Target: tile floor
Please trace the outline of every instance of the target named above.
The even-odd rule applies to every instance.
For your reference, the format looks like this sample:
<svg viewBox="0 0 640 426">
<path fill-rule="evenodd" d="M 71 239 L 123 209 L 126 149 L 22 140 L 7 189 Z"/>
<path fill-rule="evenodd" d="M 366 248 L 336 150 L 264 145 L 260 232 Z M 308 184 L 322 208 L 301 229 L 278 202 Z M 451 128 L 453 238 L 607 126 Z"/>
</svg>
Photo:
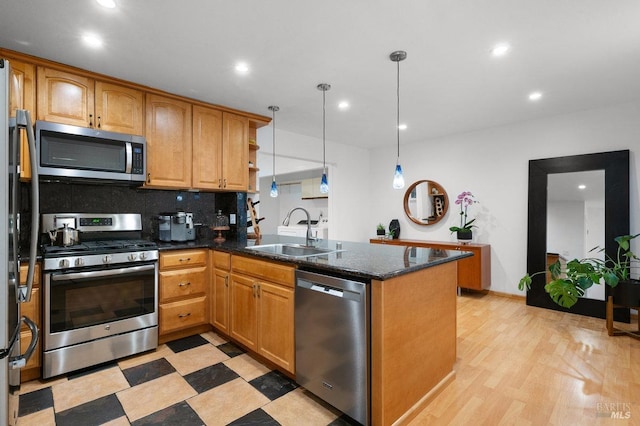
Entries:
<svg viewBox="0 0 640 426">
<path fill-rule="evenodd" d="M 160 345 L 155 351 L 128 358 L 94 368 L 45 381 L 34 380 L 21 385 L 19 426 L 70 425 L 108 425 L 112 426 L 129 425 L 292 425 L 327 426 L 358 425 L 354 421 L 312 395 L 282 374 L 266 367 L 252 358 L 241 349 L 211 332 Z"/>
</svg>

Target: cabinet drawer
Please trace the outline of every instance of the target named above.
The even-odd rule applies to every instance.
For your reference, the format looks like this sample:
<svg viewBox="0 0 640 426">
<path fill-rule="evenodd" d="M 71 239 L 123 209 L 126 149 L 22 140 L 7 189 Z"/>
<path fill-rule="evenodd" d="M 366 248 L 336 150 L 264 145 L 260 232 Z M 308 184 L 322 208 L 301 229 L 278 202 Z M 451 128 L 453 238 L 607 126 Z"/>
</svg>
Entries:
<svg viewBox="0 0 640 426">
<path fill-rule="evenodd" d="M 231 264 L 231 257 L 230 253 L 219 251 L 213 251 L 213 266 L 217 269 L 230 270 Z"/>
<path fill-rule="evenodd" d="M 160 334 L 162 334 L 206 323 L 206 296 L 199 297 L 160 305 L 159 310 L 160 317 L 159 321 L 160 327 Z"/>
<path fill-rule="evenodd" d="M 284 285 L 293 288 L 295 285 L 295 267 L 269 261 L 265 261 L 252 258 L 235 255 L 231 257 L 232 271 L 259 278 Z"/>
<path fill-rule="evenodd" d="M 202 266 L 206 265 L 207 257 L 207 250 L 179 250 L 159 254 L 160 256 L 159 265 L 160 269 L 190 266 Z"/>
<path fill-rule="evenodd" d="M 181 297 L 189 296 L 200 293 L 206 293 L 206 286 L 207 280 L 206 271 L 207 267 L 192 268 L 170 271 L 164 271 L 159 273 L 160 295 L 160 301 L 162 302 L 166 300 Z"/>
<path fill-rule="evenodd" d="M 33 282 L 33 287 L 39 287 L 41 280 L 41 276 L 40 263 L 36 263 L 35 266 Z M 27 277 L 28 271 L 28 266 L 25 261 L 20 267 L 20 284 L 26 284 Z"/>
</svg>

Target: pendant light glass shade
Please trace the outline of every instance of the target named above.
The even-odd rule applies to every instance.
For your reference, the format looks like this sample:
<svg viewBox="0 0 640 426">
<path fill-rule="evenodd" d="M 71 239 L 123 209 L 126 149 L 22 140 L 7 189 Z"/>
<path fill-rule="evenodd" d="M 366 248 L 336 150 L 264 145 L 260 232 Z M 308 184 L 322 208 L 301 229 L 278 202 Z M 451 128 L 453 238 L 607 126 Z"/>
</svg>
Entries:
<svg viewBox="0 0 640 426">
<path fill-rule="evenodd" d="M 329 193 L 329 187 L 327 175 L 326 160 L 326 141 L 325 137 L 326 125 L 326 111 L 325 107 L 326 101 L 326 91 L 330 90 L 331 86 L 326 83 L 322 83 L 317 86 L 317 89 L 323 91 L 323 143 L 323 172 L 320 185 L 320 192 L 324 194 Z"/>
<path fill-rule="evenodd" d="M 399 158 L 400 124 L 400 79 L 399 62 L 407 58 L 407 53 L 404 51 L 395 51 L 390 54 L 390 60 L 397 63 L 397 121 L 396 125 L 397 139 L 397 161 L 394 173 L 393 182 L 393 189 L 403 189 L 405 184 L 403 173 Z"/>
<path fill-rule="evenodd" d="M 272 139 L 272 162 L 273 160 L 272 169 L 272 181 L 270 191 L 270 196 L 274 198 L 278 196 L 278 189 L 276 181 L 275 172 L 275 160 L 276 152 L 275 148 L 276 134 L 276 128 L 275 113 L 280 110 L 278 106 L 269 106 L 268 109 L 272 111 L 273 118 L 272 119 L 273 136 Z"/>
</svg>

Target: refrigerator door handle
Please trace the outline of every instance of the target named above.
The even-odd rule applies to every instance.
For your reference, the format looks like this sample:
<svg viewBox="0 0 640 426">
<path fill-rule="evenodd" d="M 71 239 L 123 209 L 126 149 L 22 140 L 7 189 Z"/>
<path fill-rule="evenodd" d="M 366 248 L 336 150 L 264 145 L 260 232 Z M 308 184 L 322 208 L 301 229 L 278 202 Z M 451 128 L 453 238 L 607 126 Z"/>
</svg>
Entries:
<svg viewBox="0 0 640 426">
<path fill-rule="evenodd" d="M 39 332 L 36 324 L 32 320 L 27 317 L 23 316 L 20 321 L 23 322 L 30 328 L 32 338 L 28 348 L 25 353 L 15 357 L 9 359 L 9 369 L 18 369 L 24 367 L 29 359 L 32 355 L 35 349 L 38 342 L 39 336 Z"/>
<path fill-rule="evenodd" d="M 17 287 L 17 300 L 20 302 L 29 302 L 31 297 L 37 252 L 39 232 L 39 187 L 38 164 L 33 125 L 29 111 L 25 110 L 16 110 L 16 127 L 26 129 L 29 148 L 32 178 L 31 179 L 31 209 L 32 213 L 31 224 L 31 235 L 30 250 L 28 270 L 26 285 L 21 285 Z"/>
</svg>

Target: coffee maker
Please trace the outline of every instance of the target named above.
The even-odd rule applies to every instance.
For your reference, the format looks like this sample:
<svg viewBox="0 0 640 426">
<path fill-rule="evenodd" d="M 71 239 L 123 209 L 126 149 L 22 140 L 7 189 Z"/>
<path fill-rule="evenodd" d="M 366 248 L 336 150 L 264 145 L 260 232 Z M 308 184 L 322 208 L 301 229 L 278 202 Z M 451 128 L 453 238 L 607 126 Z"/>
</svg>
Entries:
<svg viewBox="0 0 640 426">
<path fill-rule="evenodd" d="M 160 241 L 168 241 L 182 242 L 195 240 L 196 235 L 195 228 L 193 221 L 193 213 L 189 212 L 178 211 L 173 213 L 161 213 L 158 217 L 158 231 Z"/>
</svg>

